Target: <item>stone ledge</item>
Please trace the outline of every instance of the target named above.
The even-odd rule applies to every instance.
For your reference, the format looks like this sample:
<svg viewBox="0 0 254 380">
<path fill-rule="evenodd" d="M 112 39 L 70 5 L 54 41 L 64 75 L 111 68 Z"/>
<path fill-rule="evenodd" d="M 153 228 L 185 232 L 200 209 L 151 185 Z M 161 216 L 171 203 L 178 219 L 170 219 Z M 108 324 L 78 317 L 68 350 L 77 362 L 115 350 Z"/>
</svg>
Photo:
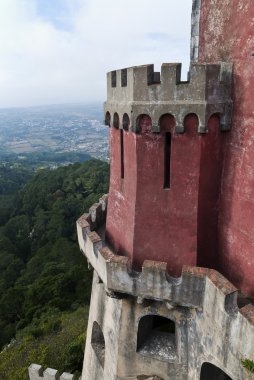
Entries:
<svg viewBox="0 0 254 380">
<path fill-rule="evenodd" d="M 238 298 L 238 292 L 237 288 L 218 272 L 212 269 L 184 266 L 182 270 L 182 275 L 178 278 L 171 277 L 167 272 L 167 264 L 163 262 L 159 262 L 147 260 L 144 261 L 141 272 L 133 272 L 130 266 L 128 258 L 123 256 L 119 256 L 114 253 L 96 231 L 95 226 L 99 229 L 105 222 L 106 218 L 107 196 L 104 196 L 98 204 L 93 205 L 90 209 L 90 213 L 82 216 L 77 222 L 77 229 L 80 248 L 93 268 L 94 268 L 105 285 L 108 292 L 128 294 L 143 299 L 148 299 L 164 301 L 171 305 L 177 304 L 188 307 L 202 309 L 206 286 L 211 283 L 220 294 L 220 302 L 224 302 L 224 308 L 227 313 L 236 315 L 239 311 L 250 323 L 254 324 L 254 306 L 250 304 L 240 308 L 239 309 L 237 304 Z"/>
<path fill-rule="evenodd" d="M 30 380 L 73 380 L 74 376 L 74 375 L 65 372 L 60 376 L 59 372 L 55 369 L 47 368 L 44 372 L 42 366 L 37 364 L 31 364 L 28 369 L 29 377 Z"/>
</svg>

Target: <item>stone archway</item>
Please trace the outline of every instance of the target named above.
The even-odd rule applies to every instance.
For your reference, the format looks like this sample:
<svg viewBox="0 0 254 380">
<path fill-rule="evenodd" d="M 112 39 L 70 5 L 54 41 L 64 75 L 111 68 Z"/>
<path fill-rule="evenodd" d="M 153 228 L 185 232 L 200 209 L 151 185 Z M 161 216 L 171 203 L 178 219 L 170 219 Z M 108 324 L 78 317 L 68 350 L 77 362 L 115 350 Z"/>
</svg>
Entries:
<svg viewBox="0 0 254 380">
<path fill-rule="evenodd" d="M 203 363 L 201 370 L 200 380 L 233 380 L 233 379 L 229 377 L 226 373 L 219 368 L 214 365 L 210 363 L 206 362 L 207 363 Z"/>
</svg>

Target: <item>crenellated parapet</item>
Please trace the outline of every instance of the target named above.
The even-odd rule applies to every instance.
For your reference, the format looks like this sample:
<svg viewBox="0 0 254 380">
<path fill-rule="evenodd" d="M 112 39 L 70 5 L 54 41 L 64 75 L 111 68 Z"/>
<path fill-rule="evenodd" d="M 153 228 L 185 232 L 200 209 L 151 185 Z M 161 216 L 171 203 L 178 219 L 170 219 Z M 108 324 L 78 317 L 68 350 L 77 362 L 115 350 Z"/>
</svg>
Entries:
<svg viewBox="0 0 254 380">
<path fill-rule="evenodd" d="M 35 364 L 31 364 L 28 369 L 29 376 L 29 380 L 72 380 L 74 379 L 74 375 L 65 372 L 60 376 L 59 372 L 57 370 L 49 368 L 43 371 L 43 367 L 41 365 Z"/>
<path fill-rule="evenodd" d="M 142 272 L 135 272 L 129 267 L 128 257 L 116 255 L 110 248 L 104 238 L 103 228 L 106 218 L 107 195 L 100 200 L 100 203 L 93 206 L 89 214 L 83 215 L 77 222 L 77 228 L 79 244 L 81 250 L 104 284 L 107 292 L 113 296 L 129 295 L 137 297 L 138 302 L 142 303 L 145 299 L 165 302 L 168 306 L 177 305 L 202 310 L 204 306 L 205 295 L 209 289 L 217 294 L 215 298 L 219 309 L 223 309 L 228 316 L 235 317 L 239 314 L 244 318 L 246 322 L 254 326 L 254 306 L 238 292 L 237 288 L 223 276 L 215 270 L 206 268 L 183 266 L 181 277 L 175 278 L 168 275 L 166 263 L 147 260 L 143 262 Z M 93 230 L 96 223 L 98 230 Z M 91 211 L 94 214 L 92 219 Z M 101 212 L 103 204 L 103 214 Z"/>
<path fill-rule="evenodd" d="M 126 115 L 128 116 L 130 128 L 133 132 L 138 132 L 138 126 L 137 121 L 139 116 L 143 114 L 149 115 L 152 118 L 153 132 L 160 132 L 159 122 L 162 115 L 171 114 L 176 119 L 176 133 L 184 133 L 184 121 L 187 115 L 192 114 L 197 114 L 199 121 L 198 133 L 206 133 L 209 118 L 215 114 L 220 115 L 221 125 L 221 130 L 225 131 L 230 129 L 231 125 L 232 109 L 232 101 L 231 97 L 232 83 L 232 65 L 228 63 L 206 64 L 192 63 L 190 69 L 188 81 L 181 81 L 181 63 L 162 64 L 161 72 L 154 72 L 154 65 L 148 65 L 138 66 L 120 70 L 113 71 L 107 74 L 107 100 L 105 104 L 105 121 L 107 125 L 116 126 L 116 114 L 119 121 L 119 128 L 125 128 L 126 124 Z"/>
</svg>

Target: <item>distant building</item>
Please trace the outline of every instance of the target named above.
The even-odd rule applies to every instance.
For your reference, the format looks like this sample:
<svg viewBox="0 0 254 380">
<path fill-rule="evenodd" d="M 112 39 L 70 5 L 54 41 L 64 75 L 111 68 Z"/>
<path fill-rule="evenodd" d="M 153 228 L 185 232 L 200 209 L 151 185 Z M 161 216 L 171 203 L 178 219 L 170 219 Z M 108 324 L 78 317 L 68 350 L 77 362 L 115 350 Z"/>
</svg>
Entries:
<svg viewBox="0 0 254 380">
<path fill-rule="evenodd" d="M 110 129 L 110 154 L 111 170 L 109 195 L 103 198 L 78 220 L 77 227 L 80 247 L 94 271 L 94 276 L 82 380 L 132 380 L 151 379 L 174 380 L 245 380 L 254 378 L 244 370 L 241 360 L 245 358 L 254 359 L 254 307 L 251 300 L 254 296 L 254 118 L 254 35 L 253 31 L 254 9 L 252 0 L 194 0 L 192 17 L 191 60 L 188 82 L 181 82 L 181 64 L 162 64 L 161 73 L 154 72 L 153 65 L 135 67 L 114 71 L 108 74 L 108 94 L 105 106 L 105 120 Z"/>
</svg>

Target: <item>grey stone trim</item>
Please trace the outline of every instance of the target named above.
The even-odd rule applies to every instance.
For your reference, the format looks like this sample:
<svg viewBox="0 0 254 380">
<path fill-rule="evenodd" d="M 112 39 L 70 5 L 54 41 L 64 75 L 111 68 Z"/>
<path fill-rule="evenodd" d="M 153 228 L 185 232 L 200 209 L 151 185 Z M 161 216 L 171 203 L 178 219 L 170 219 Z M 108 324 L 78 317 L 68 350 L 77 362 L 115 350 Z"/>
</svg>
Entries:
<svg viewBox="0 0 254 380">
<path fill-rule="evenodd" d="M 232 85 L 232 65 L 227 63 L 209 64 L 204 64 L 192 63 L 190 70 L 190 80 L 187 82 L 180 82 L 181 70 L 181 64 L 176 63 L 174 64 L 163 64 L 161 69 L 160 80 L 157 84 L 149 84 L 148 79 L 155 74 L 153 71 L 153 65 L 134 67 L 126 69 L 127 73 L 127 81 L 126 86 L 121 87 L 121 76 L 122 70 L 117 70 L 116 75 L 118 79 L 116 88 L 111 86 L 111 73 L 108 74 L 108 93 L 107 102 L 104 104 L 105 114 L 110 113 L 112 121 L 114 113 L 119 114 L 120 124 L 120 128 L 123 128 L 122 122 L 124 113 L 128 115 L 130 120 L 130 130 L 137 133 L 139 132 L 137 124 L 137 120 L 140 115 L 145 114 L 150 116 L 152 120 L 152 132 L 156 133 L 160 133 L 159 121 L 161 116 L 165 114 L 170 114 L 175 117 L 176 123 L 175 133 L 184 133 L 184 119 L 188 114 L 193 113 L 197 115 L 199 119 L 199 124 L 198 133 L 208 133 L 207 126 L 209 117 L 213 114 L 219 114 L 221 119 L 221 131 L 229 130 L 231 126 L 232 110 L 232 101 L 231 97 Z"/>
</svg>

